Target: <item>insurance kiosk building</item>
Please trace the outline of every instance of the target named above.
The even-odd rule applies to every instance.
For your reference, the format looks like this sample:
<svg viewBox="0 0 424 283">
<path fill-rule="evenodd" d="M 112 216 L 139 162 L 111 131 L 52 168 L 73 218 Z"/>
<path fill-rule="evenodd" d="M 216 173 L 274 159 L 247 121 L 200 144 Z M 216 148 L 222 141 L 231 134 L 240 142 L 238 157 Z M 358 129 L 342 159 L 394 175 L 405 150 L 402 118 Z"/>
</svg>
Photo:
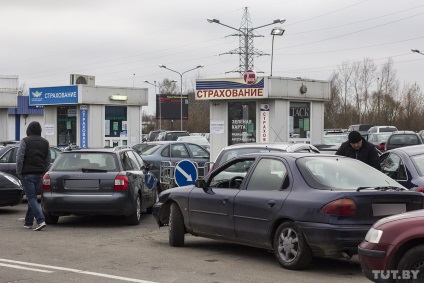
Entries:
<svg viewBox="0 0 424 283">
<path fill-rule="evenodd" d="M 197 79 L 195 100 L 210 100 L 210 126 L 211 160 L 214 160 L 222 148 L 230 144 L 253 142 L 263 143 L 286 142 L 302 142 L 314 144 L 321 143 L 324 129 L 324 102 L 330 100 L 330 82 L 297 78 L 275 77 L 258 77 L 251 71 L 247 71 L 243 78 L 208 79 Z"/>
<path fill-rule="evenodd" d="M 44 106 L 43 136 L 53 145 L 66 146 L 70 143 L 83 147 L 101 147 L 130 146 L 141 142 L 141 107 L 148 104 L 148 93 L 147 88 L 132 88 L 97 86 L 93 84 L 80 84 L 65 86 L 30 88 L 29 93 L 29 106 Z"/>
</svg>

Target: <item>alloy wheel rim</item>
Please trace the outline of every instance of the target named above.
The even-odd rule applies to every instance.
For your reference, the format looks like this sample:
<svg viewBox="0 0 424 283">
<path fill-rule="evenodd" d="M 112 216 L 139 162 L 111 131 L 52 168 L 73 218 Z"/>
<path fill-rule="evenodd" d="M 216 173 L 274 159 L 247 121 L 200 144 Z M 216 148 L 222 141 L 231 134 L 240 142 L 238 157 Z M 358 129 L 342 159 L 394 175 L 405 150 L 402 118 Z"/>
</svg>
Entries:
<svg viewBox="0 0 424 283">
<path fill-rule="evenodd" d="M 280 258 L 285 262 L 291 262 L 295 260 L 299 252 L 299 241 L 297 233 L 291 228 L 287 228 L 282 231 L 278 240 L 278 253 Z"/>
</svg>

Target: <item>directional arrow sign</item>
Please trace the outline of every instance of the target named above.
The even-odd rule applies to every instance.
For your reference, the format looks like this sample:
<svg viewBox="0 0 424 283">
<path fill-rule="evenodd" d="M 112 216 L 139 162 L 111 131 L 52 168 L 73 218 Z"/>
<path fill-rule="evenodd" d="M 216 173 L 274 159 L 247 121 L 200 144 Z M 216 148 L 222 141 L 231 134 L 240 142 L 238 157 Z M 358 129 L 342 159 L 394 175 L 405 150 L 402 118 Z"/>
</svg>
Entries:
<svg viewBox="0 0 424 283">
<path fill-rule="evenodd" d="M 198 176 L 197 168 L 193 162 L 189 160 L 183 160 L 179 162 L 178 162 L 175 168 L 174 177 L 175 175 L 175 181 L 178 186 L 185 186 L 194 184 L 194 183 Z"/>
</svg>

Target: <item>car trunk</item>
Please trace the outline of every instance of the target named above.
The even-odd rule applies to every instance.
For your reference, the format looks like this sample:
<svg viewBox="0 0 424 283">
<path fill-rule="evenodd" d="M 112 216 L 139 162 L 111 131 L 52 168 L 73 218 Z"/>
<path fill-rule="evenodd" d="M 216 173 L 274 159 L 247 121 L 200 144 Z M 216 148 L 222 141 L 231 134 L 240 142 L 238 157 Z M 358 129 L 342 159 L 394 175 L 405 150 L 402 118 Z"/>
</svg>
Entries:
<svg viewBox="0 0 424 283">
<path fill-rule="evenodd" d="M 359 192 L 346 192 L 345 197 L 354 200 L 356 204 L 356 217 L 346 216 L 334 216 L 330 217 L 330 224 L 348 224 L 369 225 L 384 217 L 408 211 L 423 209 L 423 194 L 411 191 L 377 191 L 371 188 L 363 190 Z"/>
<path fill-rule="evenodd" d="M 117 172 L 100 173 L 78 172 L 72 171 L 74 172 L 68 172 L 67 174 L 63 172 L 49 172 L 50 177 L 51 181 L 51 190 L 52 194 L 56 193 L 65 194 L 109 194 L 113 194 L 114 190 L 115 177 L 117 176 Z"/>
</svg>

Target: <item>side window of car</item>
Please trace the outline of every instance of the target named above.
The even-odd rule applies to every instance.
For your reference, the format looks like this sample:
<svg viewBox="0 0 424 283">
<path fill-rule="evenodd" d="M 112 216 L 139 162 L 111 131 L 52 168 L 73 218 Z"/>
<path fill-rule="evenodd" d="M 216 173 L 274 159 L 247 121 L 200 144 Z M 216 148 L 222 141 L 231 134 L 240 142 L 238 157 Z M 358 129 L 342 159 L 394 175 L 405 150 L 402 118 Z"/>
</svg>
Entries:
<svg viewBox="0 0 424 283">
<path fill-rule="evenodd" d="M 130 158 L 128 156 L 126 153 L 127 152 L 121 152 L 120 157 L 122 164 L 123 167 L 125 171 L 129 170 L 133 170 Z"/>
<path fill-rule="evenodd" d="M 401 160 L 399 156 L 397 154 L 391 153 L 385 160 L 382 167 L 382 170 L 385 174 L 394 179 L 397 179 L 398 177 L 398 171 Z"/>
<path fill-rule="evenodd" d="M 12 157 L 13 149 L 8 151 L 0 158 L 0 163 L 10 163 L 11 157 Z M 16 161 L 16 153 L 15 155 L 15 163 Z"/>
<path fill-rule="evenodd" d="M 162 150 L 161 155 L 163 157 L 170 157 L 170 147 L 169 145 L 167 146 Z"/>
<path fill-rule="evenodd" d="M 134 170 L 141 170 L 141 162 L 140 164 L 136 157 L 133 151 L 128 151 L 126 152 L 130 161 L 131 165 L 131 166 L 133 169 Z"/>
<path fill-rule="evenodd" d="M 247 191 L 255 191 L 260 190 L 275 191 L 283 189 L 283 182 L 287 177 L 287 170 L 285 166 L 281 160 L 264 158 L 259 161 L 259 162 L 255 168 L 247 186 Z"/>
<path fill-rule="evenodd" d="M 188 144 L 188 147 L 190 151 L 191 151 L 194 158 L 205 158 L 209 159 L 210 157 L 210 156 L 209 152 L 200 146 L 191 144 Z"/>
</svg>

